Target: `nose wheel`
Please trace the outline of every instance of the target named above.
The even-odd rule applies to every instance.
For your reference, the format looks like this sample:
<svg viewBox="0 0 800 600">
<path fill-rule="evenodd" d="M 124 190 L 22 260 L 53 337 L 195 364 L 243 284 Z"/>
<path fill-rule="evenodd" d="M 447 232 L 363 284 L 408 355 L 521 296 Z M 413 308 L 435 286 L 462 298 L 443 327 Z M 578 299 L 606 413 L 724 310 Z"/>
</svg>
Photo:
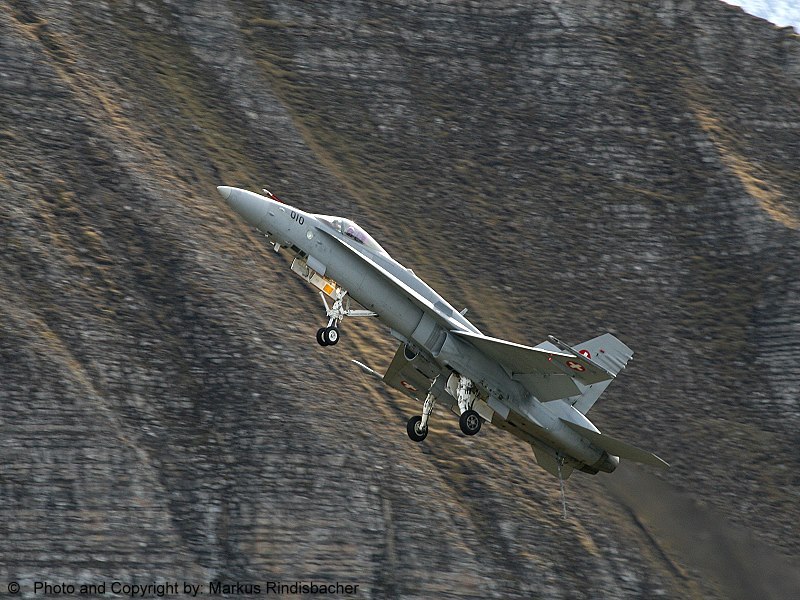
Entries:
<svg viewBox="0 0 800 600">
<path fill-rule="evenodd" d="M 339 329 L 335 326 L 330 326 L 328 327 L 321 328 L 317 331 L 316 336 L 317 342 L 322 346 L 328 346 L 337 344 L 339 340 Z"/>
</svg>

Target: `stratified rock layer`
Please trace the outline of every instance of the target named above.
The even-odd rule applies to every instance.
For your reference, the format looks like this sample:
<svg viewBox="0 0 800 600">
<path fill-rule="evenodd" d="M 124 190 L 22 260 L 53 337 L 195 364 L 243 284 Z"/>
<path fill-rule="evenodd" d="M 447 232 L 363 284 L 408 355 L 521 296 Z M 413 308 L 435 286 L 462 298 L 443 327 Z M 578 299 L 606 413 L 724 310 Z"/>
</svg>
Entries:
<svg viewBox="0 0 800 600">
<path fill-rule="evenodd" d="M 719 2 L 350 2 L 332 9 L 324 3 L 148 0 L 118 2 L 0 1 L 0 445 L 0 593 L 13 580 L 30 596 L 34 581 L 153 581 L 230 582 L 305 581 L 357 583 L 362 598 L 788 597 L 797 589 L 798 449 L 800 373 L 800 42 L 797 36 Z M 350 215 L 451 301 L 470 307 L 470 317 L 489 334 L 530 344 L 552 333 L 573 343 L 609 329 L 636 350 L 635 359 L 591 414 L 602 429 L 657 452 L 673 465 L 659 482 L 637 467 L 593 478 L 578 473 L 566 484 L 570 518 L 562 521 L 557 482 L 535 465 L 529 447 L 490 427 L 473 440 L 459 436 L 454 418 L 437 410 L 428 439 L 418 446 L 405 437 L 405 420 L 420 408 L 362 377 L 350 357 L 384 369 L 395 348 L 378 323 L 346 322 L 341 344 L 322 350 L 312 338 L 324 315 L 319 301 L 261 239 L 231 214 L 213 188 L 221 184 L 271 190 L 309 211 Z"/>
</svg>

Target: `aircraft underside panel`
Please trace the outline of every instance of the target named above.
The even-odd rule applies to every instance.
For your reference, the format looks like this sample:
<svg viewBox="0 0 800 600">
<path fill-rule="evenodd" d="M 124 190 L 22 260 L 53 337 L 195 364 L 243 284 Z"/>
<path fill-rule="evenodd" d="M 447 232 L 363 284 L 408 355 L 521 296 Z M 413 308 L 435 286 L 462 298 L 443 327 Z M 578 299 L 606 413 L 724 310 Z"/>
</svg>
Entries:
<svg viewBox="0 0 800 600">
<path fill-rule="evenodd" d="M 406 344 L 401 344 L 398 348 L 392 361 L 383 378 L 385 383 L 410 397 L 420 401 L 424 401 L 427 393 L 431 386 L 435 377 L 439 374 L 437 367 L 426 360 L 423 356 L 419 355 L 410 360 L 406 354 Z M 448 398 L 437 397 L 437 401 L 449 407 Z M 444 397 L 447 394 L 439 394 Z"/>
<path fill-rule="evenodd" d="M 307 261 L 300 258 L 295 258 L 291 265 L 291 270 L 295 273 L 331 298 L 335 298 L 336 292 L 339 288 L 338 284 L 332 279 L 322 276 L 315 270 L 310 267 Z"/>
<path fill-rule="evenodd" d="M 533 373 L 529 374 L 515 374 L 513 379 L 519 382 L 538 399 L 543 402 L 570 397 L 580 393 L 580 390 L 572 378 L 565 374 L 546 374 Z"/>
</svg>

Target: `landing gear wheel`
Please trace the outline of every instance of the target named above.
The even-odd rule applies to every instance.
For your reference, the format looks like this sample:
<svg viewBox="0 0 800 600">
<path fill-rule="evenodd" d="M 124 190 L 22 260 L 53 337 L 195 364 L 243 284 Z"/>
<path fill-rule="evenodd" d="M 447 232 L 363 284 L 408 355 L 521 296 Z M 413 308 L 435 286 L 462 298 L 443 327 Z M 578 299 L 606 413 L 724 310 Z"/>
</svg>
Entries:
<svg viewBox="0 0 800 600">
<path fill-rule="evenodd" d="M 407 433 L 411 440 L 418 442 L 424 441 L 428 433 L 428 429 L 426 426 L 425 430 L 419 431 L 419 425 L 422 419 L 421 415 L 417 415 L 409 418 L 407 425 Z"/>
<path fill-rule="evenodd" d="M 316 334 L 316 339 L 319 344 L 319 345 L 324 346 L 330 345 L 325 341 L 325 328 L 319 328 Z"/>
<path fill-rule="evenodd" d="M 471 436 L 476 434 L 481 430 L 482 420 L 480 416 L 476 411 L 469 409 L 464 412 L 460 417 L 459 422 L 461 430 L 465 435 Z"/>
<path fill-rule="evenodd" d="M 333 326 L 324 329 L 324 333 L 322 335 L 323 339 L 326 341 L 327 345 L 334 345 L 338 343 L 339 339 L 339 331 L 337 327 Z"/>
</svg>

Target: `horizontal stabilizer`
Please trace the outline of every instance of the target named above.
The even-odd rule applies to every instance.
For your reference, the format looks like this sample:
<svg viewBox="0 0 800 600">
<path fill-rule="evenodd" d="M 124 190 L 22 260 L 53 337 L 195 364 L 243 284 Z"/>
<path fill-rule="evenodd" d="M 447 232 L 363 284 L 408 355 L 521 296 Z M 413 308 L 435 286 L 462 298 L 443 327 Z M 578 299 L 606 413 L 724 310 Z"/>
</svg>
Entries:
<svg viewBox="0 0 800 600">
<path fill-rule="evenodd" d="M 660 468 L 669 468 L 668 464 L 657 456 L 653 454 L 610 436 L 593 431 L 575 423 L 562 419 L 562 423 L 588 440 L 594 445 L 612 455 L 622 458 Z"/>
</svg>

